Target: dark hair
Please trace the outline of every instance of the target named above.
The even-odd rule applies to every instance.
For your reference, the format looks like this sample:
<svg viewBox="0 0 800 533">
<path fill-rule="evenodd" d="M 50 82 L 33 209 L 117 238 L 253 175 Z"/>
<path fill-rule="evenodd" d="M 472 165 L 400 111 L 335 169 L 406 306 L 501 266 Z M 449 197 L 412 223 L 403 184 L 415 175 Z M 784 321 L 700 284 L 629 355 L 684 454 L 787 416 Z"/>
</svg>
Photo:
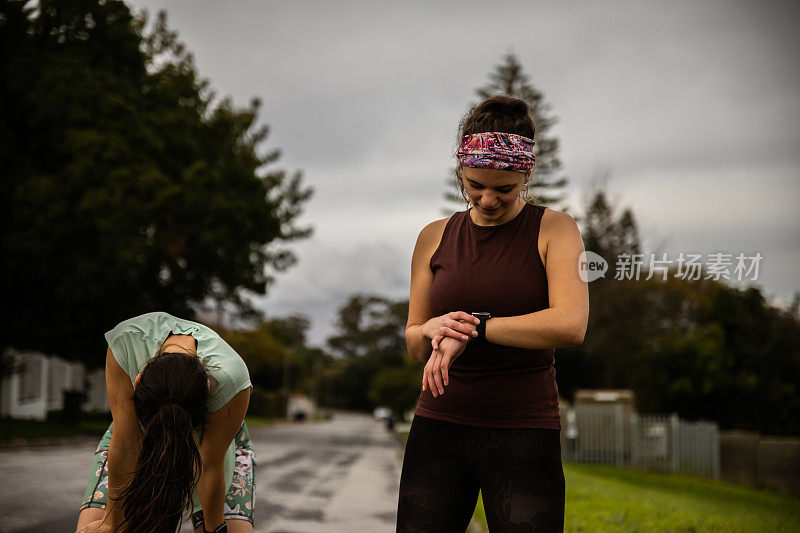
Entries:
<svg viewBox="0 0 800 533">
<path fill-rule="evenodd" d="M 487 132 L 499 132 L 517 134 L 535 140 L 535 124 L 530 112 L 528 104 L 523 99 L 501 94 L 487 98 L 469 110 L 461 120 L 459 124 L 457 147 L 460 146 L 461 140 L 464 135 Z M 463 186 L 461 177 L 462 165 L 458 162 L 455 173 L 455 183 L 467 203 L 469 201 Z"/>
<path fill-rule="evenodd" d="M 128 533 L 149 532 L 173 532 L 177 530 L 184 509 L 193 508 L 192 494 L 202 471 L 202 462 L 197 441 L 193 432 L 203 428 L 207 411 L 208 389 L 208 376 L 206 368 L 197 356 L 174 353 L 162 353 L 151 359 L 144 367 L 133 395 L 136 415 L 144 429 L 141 447 L 135 470 L 120 496 L 124 520 L 120 526 Z"/>
</svg>

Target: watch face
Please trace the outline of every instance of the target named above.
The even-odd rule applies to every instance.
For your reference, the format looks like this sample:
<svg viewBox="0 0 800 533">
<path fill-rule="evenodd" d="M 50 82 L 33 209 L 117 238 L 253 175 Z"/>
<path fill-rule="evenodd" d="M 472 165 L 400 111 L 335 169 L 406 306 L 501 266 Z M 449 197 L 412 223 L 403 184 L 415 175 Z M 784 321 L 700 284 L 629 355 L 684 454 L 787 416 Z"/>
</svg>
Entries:
<svg viewBox="0 0 800 533">
<path fill-rule="evenodd" d="M 487 319 L 490 318 L 491 314 L 487 312 L 473 312 L 471 314 L 482 321 Z"/>
</svg>

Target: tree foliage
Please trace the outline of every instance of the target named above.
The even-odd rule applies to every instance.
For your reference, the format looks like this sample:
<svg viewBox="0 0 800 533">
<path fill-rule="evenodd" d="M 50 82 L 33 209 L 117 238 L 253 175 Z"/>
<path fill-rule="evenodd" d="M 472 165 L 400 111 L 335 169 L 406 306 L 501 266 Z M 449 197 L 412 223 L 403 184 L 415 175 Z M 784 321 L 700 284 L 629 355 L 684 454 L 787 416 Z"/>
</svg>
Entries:
<svg viewBox="0 0 800 533">
<path fill-rule="evenodd" d="M 408 301 L 393 301 L 380 296 L 358 294 L 353 296 L 337 311 L 337 333 L 328 339 L 328 345 L 336 353 L 346 359 L 352 359 L 368 355 L 379 358 L 388 363 L 398 363 L 402 361 L 401 357 L 406 349 L 404 334 L 408 311 Z"/>
<path fill-rule="evenodd" d="M 577 388 L 633 388 L 640 412 L 677 413 L 684 418 L 715 420 L 722 428 L 755 430 L 768 434 L 800 434 L 800 348 L 800 319 L 790 310 L 786 311 L 770 306 L 757 288 L 739 289 L 705 277 L 707 272 L 701 272 L 699 280 L 681 279 L 673 269 L 663 280 L 660 273 L 647 279 L 649 272 L 644 268 L 639 279 L 614 280 L 615 258 L 621 253 L 641 253 L 635 220 L 629 208 L 620 211 L 609 202 L 601 190 L 589 200 L 582 230 L 587 250 L 601 254 L 609 263 L 609 274 L 589 284 L 591 308 L 586 339 L 581 346 L 560 348 L 556 352 L 559 392 L 570 399 Z"/>
<path fill-rule="evenodd" d="M 408 311 L 408 301 L 396 301 L 376 295 L 355 294 L 338 311 L 337 332 L 328 339 L 328 345 L 340 358 L 334 371 L 331 375 L 329 385 L 335 405 L 355 409 L 368 410 L 379 404 L 389 405 L 398 416 L 413 407 L 421 389 L 421 369 L 417 369 L 407 352 L 404 335 Z"/>
<path fill-rule="evenodd" d="M 306 343 L 306 334 L 310 324 L 308 318 L 301 316 L 280 317 L 263 321 L 257 328 L 245 330 L 224 330 L 221 335 L 240 355 L 247 365 L 252 383 L 258 390 L 257 396 L 251 398 L 251 404 L 259 397 L 269 405 L 256 408 L 258 413 L 265 416 L 281 416 L 285 414 L 286 401 L 289 395 L 298 393 L 306 395 L 323 404 L 332 403 L 324 387 L 325 375 L 335 365 L 332 357 L 318 348 L 309 347 Z"/>
<path fill-rule="evenodd" d="M 167 26 L 165 13 L 160 13 L 147 33 L 148 21 L 132 16 L 124 2 L 92 0 L 42 0 L 35 8 L 23 1 L 0 0 L 1 64 L 0 164 L 4 180 L 2 236 L 3 278 L 7 284 L 1 344 L 50 352 L 96 364 L 103 358 L 102 332 L 124 318 L 157 308 L 191 318 L 198 307 L 214 301 L 243 316 L 258 316 L 247 295 L 265 293 L 275 273 L 291 266 L 295 257 L 284 247 L 287 242 L 310 235 L 310 229 L 296 226 L 296 220 L 312 190 L 303 186 L 301 173 L 266 167 L 278 160 L 279 150 L 262 150 L 269 129 L 257 125 L 259 102 L 254 99 L 247 108 L 236 108 L 229 99 L 217 100 L 205 80 L 199 78 L 192 57 Z"/>
<path fill-rule="evenodd" d="M 401 367 L 390 367 L 382 369 L 373 377 L 368 394 L 369 399 L 373 401 L 375 405 L 382 405 L 391 408 L 396 419 L 402 419 L 406 411 L 411 410 L 415 405 L 420 395 L 422 369 L 409 365 Z"/>
</svg>

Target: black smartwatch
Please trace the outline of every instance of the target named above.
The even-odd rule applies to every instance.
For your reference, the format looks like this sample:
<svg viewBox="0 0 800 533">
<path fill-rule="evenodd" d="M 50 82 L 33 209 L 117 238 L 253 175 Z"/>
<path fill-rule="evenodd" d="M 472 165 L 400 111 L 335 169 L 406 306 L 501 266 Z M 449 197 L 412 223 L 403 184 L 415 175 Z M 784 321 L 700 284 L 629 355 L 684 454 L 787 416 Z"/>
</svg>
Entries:
<svg viewBox="0 0 800 533">
<path fill-rule="evenodd" d="M 471 312 L 470 314 L 476 318 L 478 318 L 480 321 L 476 328 L 478 336 L 472 339 L 472 342 L 486 342 L 486 321 L 492 317 L 491 313 L 487 312 Z"/>
<path fill-rule="evenodd" d="M 205 533 L 227 533 L 228 529 L 227 528 L 227 523 L 223 522 L 222 524 L 212 531 L 205 530 L 205 527 L 204 529 Z"/>
</svg>

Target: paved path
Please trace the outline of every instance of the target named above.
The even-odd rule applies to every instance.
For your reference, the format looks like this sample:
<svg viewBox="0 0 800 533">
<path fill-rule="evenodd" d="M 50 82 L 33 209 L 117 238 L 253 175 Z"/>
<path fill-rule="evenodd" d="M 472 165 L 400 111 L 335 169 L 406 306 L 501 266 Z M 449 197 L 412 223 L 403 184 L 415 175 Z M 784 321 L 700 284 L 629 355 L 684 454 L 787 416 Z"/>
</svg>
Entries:
<svg viewBox="0 0 800 533">
<path fill-rule="evenodd" d="M 402 450 L 393 436 L 378 422 L 366 415 L 337 413 L 332 421 L 301 424 L 283 424 L 262 428 L 250 428 L 258 463 L 255 520 L 257 533 L 302 532 L 342 532 L 365 531 L 378 533 L 394 531 Z M 74 531 L 79 503 L 83 495 L 96 440 L 88 439 L 71 445 L 0 450 L 0 532 L 65 533 Z M 184 525 L 182 532 L 191 530 Z"/>
<path fill-rule="evenodd" d="M 367 416 L 337 413 L 332 421 L 312 424 L 276 426 L 251 435 L 256 445 L 258 466 L 256 498 L 256 531 L 260 533 L 297 532 L 390 532 L 395 530 L 397 500 L 402 452 L 395 438 L 382 424 Z"/>
</svg>

